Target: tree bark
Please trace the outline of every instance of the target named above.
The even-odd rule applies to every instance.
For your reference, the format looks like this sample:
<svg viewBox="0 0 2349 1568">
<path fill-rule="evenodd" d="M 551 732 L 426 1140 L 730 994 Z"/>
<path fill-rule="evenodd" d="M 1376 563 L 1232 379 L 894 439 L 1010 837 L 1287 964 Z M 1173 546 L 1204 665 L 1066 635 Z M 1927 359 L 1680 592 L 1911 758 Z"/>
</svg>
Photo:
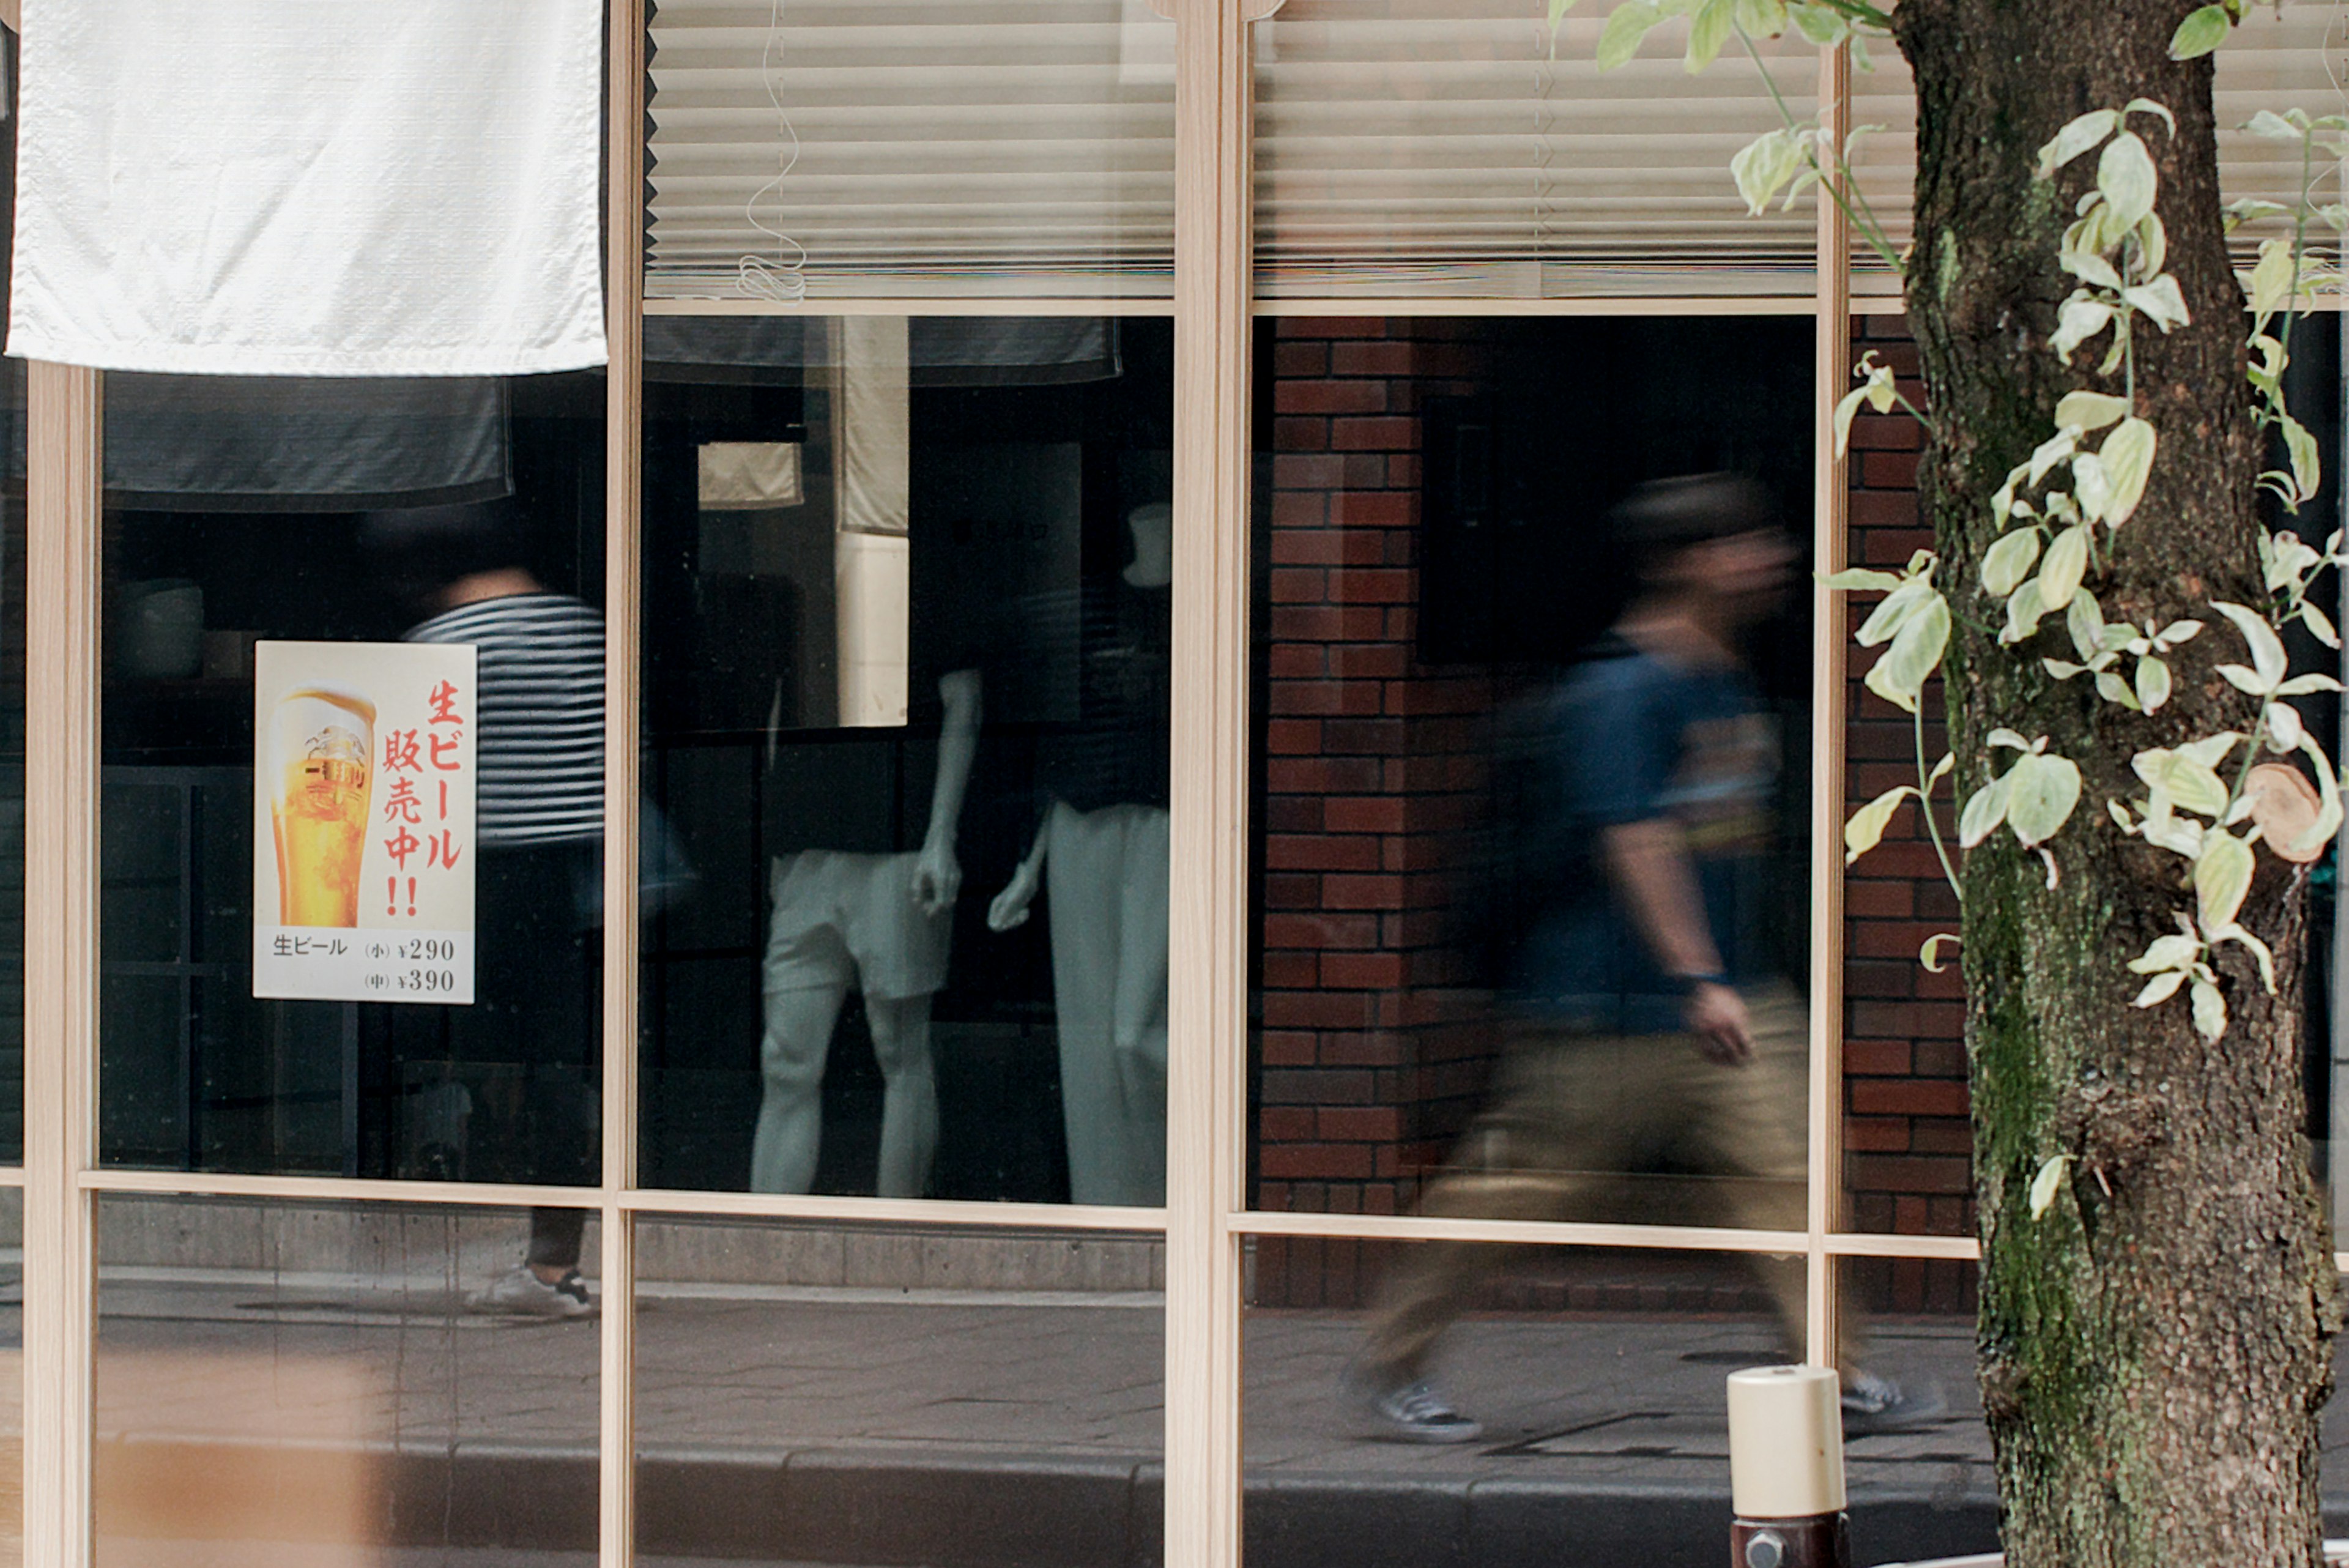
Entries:
<svg viewBox="0 0 2349 1568">
<path fill-rule="evenodd" d="M 2261 446 L 2244 375 L 2246 316 L 2221 230 L 2209 62 L 2172 63 L 2168 39 L 2196 0 L 1901 0 L 1894 33 L 1916 77 L 1919 114 L 1916 224 L 1907 296 L 1936 430 L 1920 483 L 1958 626 L 1946 669 L 1960 800 L 2004 765 L 1984 738 L 2002 724 L 2079 763 L 2085 785 L 2076 815 L 2054 844 L 2059 886 L 2004 833 L 1967 857 L 1962 929 L 1981 1233 L 1980 1381 L 1996 1457 L 2009 1568 L 2313 1563 L 2319 1557 L 2317 1416 L 2328 1394 L 2335 1281 L 2302 1137 L 2301 1029 L 2306 876 L 2264 851 L 2243 919 L 2278 954 L 2280 994 L 2269 996 L 2239 947 L 2220 965 L 2232 1024 L 2215 1046 L 2195 1033 L 2184 1000 L 2137 1012 L 2126 966 L 2185 909 L 2180 859 L 2121 835 L 2103 802 L 2141 796 L 2129 765 L 2135 752 L 2253 724 L 2256 703 L 2211 673 L 2245 649 L 2209 601 L 2265 604 L 2256 547 Z M 2078 386 L 2121 392 L 2120 377 L 2097 378 L 2103 337 L 2064 368 L 2045 345 L 2072 280 L 2056 266 L 2059 239 L 2097 162 L 2085 156 L 2052 184 L 2033 178 L 2036 149 L 2075 115 L 2143 97 L 2175 111 L 2177 133 L 2136 117 L 2161 174 L 2159 207 L 2192 325 L 2139 337 L 2137 411 L 2157 426 L 2160 450 L 2142 506 L 2118 532 L 2112 575 L 2091 582 L 2110 620 L 2203 620 L 2205 632 L 2178 651 L 2175 697 L 2156 715 L 2133 714 L 2043 672 L 2041 655 L 2075 659 L 2057 617 L 2020 649 L 1995 644 L 2002 609 L 1979 587 L 1978 561 L 1997 532 L 1988 498 L 2054 427 L 2055 400 Z M 2076 1161 L 2053 1208 L 2033 1220 L 2026 1195 L 2044 1161 L 2064 1153 Z"/>
</svg>

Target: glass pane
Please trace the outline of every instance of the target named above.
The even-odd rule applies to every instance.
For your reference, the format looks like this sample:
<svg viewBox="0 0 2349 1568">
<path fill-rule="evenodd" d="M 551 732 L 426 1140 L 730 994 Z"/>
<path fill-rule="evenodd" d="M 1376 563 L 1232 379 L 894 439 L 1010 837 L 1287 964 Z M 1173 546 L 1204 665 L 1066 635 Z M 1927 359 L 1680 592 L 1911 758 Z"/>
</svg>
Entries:
<svg viewBox="0 0 2349 1568">
<path fill-rule="evenodd" d="M 1255 1203 L 1268 1209 L 1454 1213 L 1802 1228 L 1805 1158 L 1808 615 L 1798 534 L 1809 491 L 1808 320 L 1756 319 L 1278 320 L 1266 329 L 1256 620 L 1257 1017 L 1251 1124 Z M 1423 1190 L 1449 1159 L 1462 1178 Z"/>
<path fill-rule="evenodd" d="M 1856 1562 L 1884 1563 L 1998 1550 L 1998 1511 L 1991 1450 L 1975 1376 L 1976 1264 L 1955 1260 L 1843 1259 L 1844 1309 L 1865 1322 L 1870 1368 L 1908 1397 L 1910 1411 L 1905 1420 L 1847 1413 L 1846 1465 Z M 1872 1386 L 1861 1392 L 1867 1403 L 1882 1404 L 1883 1390 Z"/>
<path fill-rule="evenodd" d="M 492 1210 L 111 1197 L 100 1199 L 96 1457 L 97 1561 L 105 1568 L 150 1564 L 344 1564 L 488 1561 L 516 1553 L 554 1565 L 593 1563 L 597 1522 L 598 1332 L 594 1322 L 473 1312 L 468 1298 L 516 1252 L 521 1217 Z"/>
<path fill-rule="evenodd" d="M 1377 1565 L 1464 1562 L 1503 1568 L 1546 1568 L 1559 1562 L 1707 1568 L 1723 1562 L 1730 1518 L 1725 1376 L 1801 1356 L 1802 1261 L 1709 1253 L 1258 1238 L 1243 1343 L 1246 1559 L 1250 1568 L 1340 1561 Z M 1856 1327 L 1847 1348 L 1847 1465 L 1858 1563 L 1970 1550 L 1995 1507 L 1969 1495 L 1961 1511 L 1945 1511 L 1932 1482 L 1879 1484 L 1870 1456 L 1937 1456 L 1953 1445 L 1941 1383 L 1971 1400 L 1971 1335 L 1952 1323 L 1917 1320 L 1913 1306 Z"/>
<path fill-rule="evenodd" d="M 603 380 L 594 373 L 514 380 L 344 380 L 109 376 L 106 383 L 100 1156 L 107 1163 L 190 1169 L 575 1183 L 595 1181 L 602 794 Z"/>
<path fill-rule="evenodd" d="M 638 1552 L 654 1560 L 1119 1568 L 1159 1559 L 1164 1416 L 1163 1244 L 1152 1238 L 1101 1234 L 889 1230 L 639 1220 L 636 1386 Z"/>
<path fill-rule="evenodd" d="M 884 7 L 828 0 L 767 6 L 730 0 L 662 0 L 650 24 L 647 294 L 653 298 L 748 298 L 791 302 L 853 297 L 1170 296 L 1174 167 L 1174 26 L 1142 0 L 916 0 Z"/>
<path fill-rule="evenodd" d="M 1259 295 L 1540 298 L 1597 296 L 1800 295 L 1813 292 L 1816 222 L 1806 200 L 1792 212 L 1749 218 L 1727 171 L 1739 149 L 1785 122 L 1754 61 L 1733 47 L 1704 73 L 1689 75 L 1680 58 L 1685 29 L 1661 28 L 1630 64 L 1602 75 L 1593 61 L 1606 8 L 1571 13 L 1553 35 L 1542 7 L 1505 0 L 1291 0 L 1257 30 L 1256 255 Z M 1811 114 L 1818 52 L 1798 37 L 1759 46 L 1771 77 L 1799 119 Z"/>
<path fill-rule="evenodd" d="M 1172 330 L 1158 319 L 852 317 L 697 319 L 647 388 L 645 475 L 647 777 L 659 808 L 645 843 L 644 1174 L 652 1186 L 1155 1206 L 1164 1195 Z"/>
</svg>

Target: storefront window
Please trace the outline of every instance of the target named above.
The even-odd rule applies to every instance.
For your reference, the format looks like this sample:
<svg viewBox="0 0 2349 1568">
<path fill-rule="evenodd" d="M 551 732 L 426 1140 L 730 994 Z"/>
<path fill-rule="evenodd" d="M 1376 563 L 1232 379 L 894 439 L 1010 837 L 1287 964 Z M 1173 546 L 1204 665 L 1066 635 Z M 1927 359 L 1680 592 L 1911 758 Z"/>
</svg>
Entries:
<svg viewBox="0 0 2349 1568">
<path fill-rule="evenodd" d="M 595 1181 L 602 752 L 603 379 L 594 374 L 522 380 L 363 381 L 107 378 L 99 1147 L 105 1164 L 171 1169 L 577 1184 Z"/>
<path fill-rule="evenodd" d="M 1167 323 L 1151 318 L 853 316 L 830 318 L 654 318 L 648 325 L 645 480 L 647 768 L 642 1160 L 650 1186 L 1157 1206 L 1164 1198 L 1172 341 Z"/>
</svg>

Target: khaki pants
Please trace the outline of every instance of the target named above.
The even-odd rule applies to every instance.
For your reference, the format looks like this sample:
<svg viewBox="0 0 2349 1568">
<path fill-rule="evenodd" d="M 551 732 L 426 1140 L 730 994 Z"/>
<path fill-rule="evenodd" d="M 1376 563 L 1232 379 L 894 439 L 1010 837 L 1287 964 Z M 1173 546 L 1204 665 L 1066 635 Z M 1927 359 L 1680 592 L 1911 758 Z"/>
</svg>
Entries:
<svg viewBox="0 0 2349 1568">
<path fill-rule="evenodd" d="M 1806 1227 L 1807 1031 L 1802 1003 L 1783 985 L 1751 993 L 1754 1058 L 1739 1067 L 1709 1059 L 1690 1033 L 1595 1037 L 1537 1025 L 1521 1025 L 1512 1035 L 1490 1103 L 1423 1199 L 1422 1213 L 1437 1217 L 1680 1224 L 1799 1231 Z M 1371 1368 L 1402 1380 L 1419 1377 L 1438 1338 L 1510 1251 L 1507 1244 L 1435 1241 L 1410 1245 L 1387 1284 L 1363 1360 Z M 1801 1259 L 1748 1254 L 1775 1303 L 1788 1352 L 1799 1359 L 1805 1341 L 1805 1282 Z M 1694 1176 L 1634 1174 L 1634 1167 L 1662 1158 Z"/>
</svg>

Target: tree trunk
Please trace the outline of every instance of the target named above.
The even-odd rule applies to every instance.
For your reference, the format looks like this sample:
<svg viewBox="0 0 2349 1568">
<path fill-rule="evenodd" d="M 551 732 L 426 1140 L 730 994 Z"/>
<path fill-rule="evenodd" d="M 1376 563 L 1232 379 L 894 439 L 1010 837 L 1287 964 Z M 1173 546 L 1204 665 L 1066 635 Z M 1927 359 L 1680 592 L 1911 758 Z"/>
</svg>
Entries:
<svg viewBox="0 0 2349 1568">
<path fill-rule="evenodd" d="M 2318 1559 L 2317 1416 L 2328 1394 L 2335 1282 L 2304 1144 L 2301 1056 L 2305 874 L 2264 852 L 2243 919 L 2278 954 L 2280 994 L 2268 996 L 2247 957 L 2220 964 L 2231 1026 L 2214 1047 L 2195 1033 L 2183 1000 L 2137 1012 L 2127 961 L 2173 928 L 2183 861 L 2120 834 L 2103 802 L 2141 796 L 2129 763 L 2137 750 L 2253 725 L 2256 703 L 2211 673 L 2246 653 L 2209 600 L 2265 603 L 2256 550 L 2259 441 L 2244 374 L 2245 311 L 2221 234 L 2209 62 L 2171 63 L 2168 39 L 2196 0 L 1901 0 L 1894 31 L 1916 77 L 1920 117 L 1915 244 L 1907 293 L 1936 431 L 1920 482 L 1958 628 L 1946 670 L 1961 800 L 1999 766 L 1984 738 L 2002 724 L 2079 763 L 2085 785 L 2076 815 L 2054 843 L 2059 886 L 2004 833 L 1968 857 L 1962 927 L 1981 1233 L 1981 1386 L 1994 1446 L 2009 1566 L 2309 1564 Z M 2135 119 L 2160 169 L 2160 212 L 2193 324 L 2139 340 L 2137 406 L 2158 431 L 2159 452 L 2142 506 L 2119 531 L 2112 576 L 2091 583 L 2110 619 L 2202 619 L 2206 631 L 2178 651 L 2176 696 L 2149 717 L 2101 702 L 2085 679 L 2061 684 L 2042 672 L 2040 656 L 2075 658 L 2056 617 L 2021 649 L 1996 646 L 2002 610 L 1981 590 L 1976 566 L 1996 531 L 1988 501 L 2010 470 L 2052 432 L 2055 400 L 2074 388 L 2124 389 L 2095 374 L 2106 338 L 2064 368 L 2045 346 L 2071 283 L 2055 264 L 2060 236 L 2097 162 L 2086 156 L 2052 184 L 2033 178 L 2036 149 L 2076 114 L 2139 98 L 2168 106 L 2178 128 Z M 2027 1194 L 2044 1161 L 2064 1153 L 2076 1158 L 2054 1205 L 2033 1220 Z"/>
</svg>

